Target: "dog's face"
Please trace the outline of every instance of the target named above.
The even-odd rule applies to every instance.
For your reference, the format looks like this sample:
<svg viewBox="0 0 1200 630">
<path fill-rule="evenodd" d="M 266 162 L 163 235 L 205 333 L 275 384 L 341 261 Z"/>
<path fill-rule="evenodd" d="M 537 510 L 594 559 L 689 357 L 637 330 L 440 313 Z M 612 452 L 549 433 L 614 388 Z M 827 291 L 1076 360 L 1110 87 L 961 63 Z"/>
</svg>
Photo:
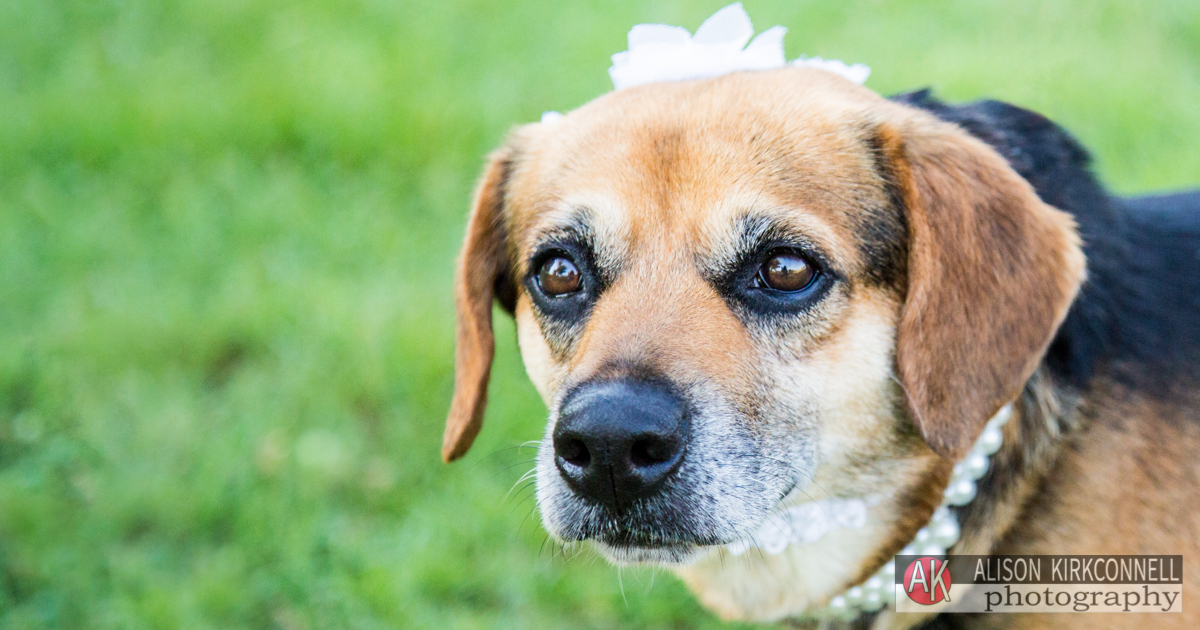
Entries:
<svg viewBox="0 0 1200 630">
<path fill-rule="evenodd" d="M 819 70 L 791 69 L 731 75 L 713 80 L 651 85 L 609 94 L 554 122 L 521 127 L 493 158 L 480 187 L 458 276 L 459 336 L 456 389 L 443 454 L 450 460 L 464 453 L 480 427 L 492 348 L 490 320 L 493 297 L 515 316 L 525 367 L 551 412 L 537 459 L 538 504 L 547 529 L 560 541 L 592 540 L 611 561 L 691 565 L 684 574 L 708 602 L 732 614 L 754 603 L 714 592 L 723 565 L 720 546 L 751 535 L 773 509 L 818 497 L 872 498 L 870 525 L 842 536 L 838 553 L 822 556 L 844 568 L 827 585 L 799 585 L 803 608 L 876 569 L 921 527 L 936 505 L 953 460 L 971 444 L 991 414 L 1018 394 L 1062 318 L 1083 276 L 1082 256 L 1069 217 L 1043 204 L 1000 156 L 957 129 Z"/>
</svg>

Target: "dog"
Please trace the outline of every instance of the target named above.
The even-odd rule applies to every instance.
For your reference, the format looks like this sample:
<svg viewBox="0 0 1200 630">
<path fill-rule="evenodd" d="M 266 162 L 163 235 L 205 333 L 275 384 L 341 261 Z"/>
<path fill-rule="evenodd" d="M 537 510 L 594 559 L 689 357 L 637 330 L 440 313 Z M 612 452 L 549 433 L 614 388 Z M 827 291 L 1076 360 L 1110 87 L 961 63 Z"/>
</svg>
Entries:
<svg viewBox="0 0 1200 630">
<path fill-rule="evenodd" d="M 456 277 L 457 341 L 454 388 L 442 455 L 449 462 L 465 454 L 481 428 L 493 351 L 493 302 L 515 318 L 523 364 L 550 412 L 536 460 L 537 503 L 545 528 L 559 542 L 589 541 L 612 563 L 666 565 L 714 612 L 727 619 L 778 621 L 802 615 L 869 577 L 909 543 L 938 506 L 953 469 L 998 410 L 1011 403 L 1013 414 L 975 500 L 954 511 L 962 531 L 955 554 L 1183 554 L 1185 600 L 1200 595 L 1200 349 L 1200 191 L 1134 199 L 1110 196 L 1092 175 L 1087 152 L 1066 132 L 1039 114 L 994 101 L 950 107 L 922 91 L 888 99 L 819 68 L 789 68 L 728 74 L 711 79 L 651 84 L 609 93 L 556 120 L 518 127 L 490 158 L 474 200 Z M 869 498 L 865 525 L 831 530 L 819 543 L 790 546 L 780 554 L 732 554 L 726 545 L 750 535 L 774 511 L 820 498 Z M 1084 628 L 1097 623 L 1091 615 L 899 615 L 887 609 L 848 621 L 850 627 Z M 1180 614 L 1102 616 L 1104 627 L 1200 627 L 1195 605 Z"/>
</svg>

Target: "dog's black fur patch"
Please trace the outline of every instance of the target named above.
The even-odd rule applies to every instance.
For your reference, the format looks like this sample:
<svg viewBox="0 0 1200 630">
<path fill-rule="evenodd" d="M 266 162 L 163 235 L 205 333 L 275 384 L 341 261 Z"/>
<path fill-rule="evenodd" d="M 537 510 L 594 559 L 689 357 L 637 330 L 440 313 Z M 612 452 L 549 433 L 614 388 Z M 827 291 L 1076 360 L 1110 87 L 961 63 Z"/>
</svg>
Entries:
<svg viewBox="0 0 1200 630">
<path fill-rule="evenodd" d="M 1128 199 L 1110 195 L 1091 173 L 1091 156 L 1071 135 L 1042 115 L 1002 102 L 987 100 L 959 106 L 948 105 L 934 98 L 928 89 L 894 96 L 895 101 L 927 110 L 943 120 L 957 124 L 998 151 L 1023 178 L 1030 182 L 1043 201 L 1073 215 L 1079 226 L 1087 259 L 1087 280 L 1049 349 L 1045 363 L 1056 381 L 1083 391 L 1098 372 L 1147 393 L 1165 396 L 1180 382 L 1200 380 L 1200 191 Z"/>
<path fill-rule="evenodd" d="M 859 249 L 868 265 L 868 279 L 878 286 L 895 286 L 906 278 L 908 257 L 908 224 L 901 192 L 889 159 L 885 153 L 884 142 L 878 135 L 868 134 L 867 138 L 877 170 L 884 178 L 885 189 L 888 196 L 888 208 L 864 208 L 864 214 L 855 231 L 859 238 Z"/>
</svg>

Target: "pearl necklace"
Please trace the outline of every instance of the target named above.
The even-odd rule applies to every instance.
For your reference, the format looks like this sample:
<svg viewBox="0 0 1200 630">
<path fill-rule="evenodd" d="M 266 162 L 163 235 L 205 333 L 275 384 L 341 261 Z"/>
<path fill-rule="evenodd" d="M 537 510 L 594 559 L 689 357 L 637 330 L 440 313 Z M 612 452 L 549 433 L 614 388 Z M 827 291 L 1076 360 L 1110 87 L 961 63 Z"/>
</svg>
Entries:
<svg viewBox="0 0 1200 630">
<path fill-rule="evenodd" d="M 1001 428 L 1012 415 L 1011 404 L 1003 407 L 992 417 L 968 454 L 954 466 L 951 479 L 943 494 L 941 505 L 936 509 L 927 525 L 919 530 L 913 540 L 898 555 L 943 556 L 960 539 L 961 531 L 956 518 L 948 508 L 966 506 L 977 496 L 977 482 L 989 469 L 991 456 L 999 450 L 1003 441 Z M 890 561 L 867 580 L 830 599 L 826 606 L 806 613 L 802 617 L 819 620 L 852 620 L 862 613 L 874 612 L 895 600 L 894 579 L 896 567 L 894 561 Z M 865 502 L 861 499 L 840 500 L 847 504 L 848 512 L 856 514 L 853 523 L 836 523 L 843 526 L 865 525 Z M 811 542 L 804 536 L 780 543 L 777 535 L 769 543 L 752 545 L 774 555 L 782 553 L 790 542 L 798 543 Z M 744 552 L 744 548 L 731 546 L 729 550 L 738 555 Z M 775 526 L 778 530 L 782 526 L 776 522 Z M 746 548 L 752 544 L 742 543 Z"/>
</svg>

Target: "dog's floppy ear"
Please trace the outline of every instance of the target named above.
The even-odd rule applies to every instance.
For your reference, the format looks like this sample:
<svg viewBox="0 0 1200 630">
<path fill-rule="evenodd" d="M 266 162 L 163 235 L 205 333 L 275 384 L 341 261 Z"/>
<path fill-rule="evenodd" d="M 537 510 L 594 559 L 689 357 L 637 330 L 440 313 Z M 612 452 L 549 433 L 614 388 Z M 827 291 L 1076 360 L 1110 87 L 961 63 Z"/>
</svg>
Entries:
<svg viewBox="0 0 1200 630">
<path fill-rule="evenodd" d="M 455 387 L 444 433 L 442 456 L 444 461 L 451 462 L 467 452 L 480 430 L 486 405 L 487 389 L 494 352 L 494 340 L 492 324 L 492 302 L 498 296 L 503 302 L 512 300 L 501 285 L 501 294 L 497 296 L 497 287 L 506 282 L 505 231 L 502 212 L 506 184 L 513 161 L 513 150 L 507 147 L 498 150 L 491 155 L 477 190 L 456 272 L 455 284 L 456 324 Z"/>
<path fill-rule="evenodd" d="M 1030 185 L 994 149 L 950 124 L 914 117 L 899 129 L 881 127 L 877 141 L 890 165 L 890 178 L 905 208 L 908 227 L 907 292 L 897 331 L 896 366 L 899 379 L 906 391 L 909 411 L 928 445 L 939 454 L 956 460 L 964 455 L 998 408 L 1015 399 L 1041 359 L 1083 281 L 1085 263 L 1072 217 L 1042 202 Z"/>
</svg>

